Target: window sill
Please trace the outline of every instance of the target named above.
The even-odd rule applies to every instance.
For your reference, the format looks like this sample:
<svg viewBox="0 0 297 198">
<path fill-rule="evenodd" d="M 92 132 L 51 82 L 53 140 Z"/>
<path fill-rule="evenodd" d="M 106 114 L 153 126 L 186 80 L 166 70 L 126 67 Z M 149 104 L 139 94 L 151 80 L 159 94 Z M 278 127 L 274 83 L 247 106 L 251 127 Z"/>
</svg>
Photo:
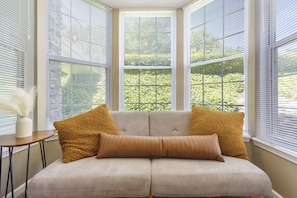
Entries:
<svg viewBox="0 0 297 198">
<path fill-rule="evenodd" d="M 245 133 L 243 135 L 244 142 L 246 143 L 250 142 L 251 138 L 251 136 Z"/>
<path fill-rule="evenodd" d="M 295 164 L 297 164 L 297 153 L 280 147 L 278 146 L 273 145 L 267 142 L 255 137 L 251 138 L 256 146 L 268 151 L 278 156 L 291 162 Z"/>
</svg>

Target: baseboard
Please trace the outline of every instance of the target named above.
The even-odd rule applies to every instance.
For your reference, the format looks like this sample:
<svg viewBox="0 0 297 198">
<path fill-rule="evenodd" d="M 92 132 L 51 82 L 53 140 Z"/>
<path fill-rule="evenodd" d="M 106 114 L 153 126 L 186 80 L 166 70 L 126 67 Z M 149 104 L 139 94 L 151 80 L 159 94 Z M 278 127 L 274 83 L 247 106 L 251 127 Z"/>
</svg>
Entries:
<svg viewBox="0 0 297 198">
<path fill-rule="evenodd" d="M 26 185 L 24 182 L 23 184 L 19 186 L 19 187 L 14 190 L 14 196 L 15 198 L 19 196 L 20 195 L 25 192 L 25 189 Z M 11 192 L 7 194 L 7 198 L 12 198 L 12 193 Z M 5 195 L 2 197 L 5 198 Z M 29 179 L 28 184 L 30 181 Z"/>
<path fill-rule="evenodd" d="M 276 192 L 277 191 L 272 190 L 272 195 L 273 193 L 272 198 L 285 198 Z"/>
</svg>

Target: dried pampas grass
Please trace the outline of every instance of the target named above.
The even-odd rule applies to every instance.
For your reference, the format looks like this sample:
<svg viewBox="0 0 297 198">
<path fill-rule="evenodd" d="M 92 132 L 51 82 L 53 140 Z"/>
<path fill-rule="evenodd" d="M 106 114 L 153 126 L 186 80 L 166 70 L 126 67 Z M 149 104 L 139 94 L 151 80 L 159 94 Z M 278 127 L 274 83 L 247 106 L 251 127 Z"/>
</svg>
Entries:
<svg viewBox="0 0 297 198">
<path fill-rule="evenodd" d="M 0 110 L 1 110 L 7 113 L 22 116 L 28 116 L 29 114 L 33 109 L 37 92 L 35 87 L 32 87 L 30 91 L 28 92 L 21 88 L 15 88 L 13 89 L 10 97 L 0 96 Z"/>
</svg>

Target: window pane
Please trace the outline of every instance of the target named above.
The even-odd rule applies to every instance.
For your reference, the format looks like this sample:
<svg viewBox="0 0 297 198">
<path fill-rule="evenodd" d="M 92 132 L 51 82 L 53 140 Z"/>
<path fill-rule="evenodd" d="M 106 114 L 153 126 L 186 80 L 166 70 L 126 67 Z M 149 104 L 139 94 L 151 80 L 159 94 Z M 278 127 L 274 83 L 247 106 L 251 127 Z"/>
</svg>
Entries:
<svg viewBox="0 0 297 198">
<path fill-rule="evenodd" d="M 92 107 L 97 106 L 103 103 L 106 103 L 106 69 L 104 68 L 97 67 L 85 65 L 74 64 L 63 62 L 54 61 L 50 61 L 50 91 L 51 95 L 50 100 L 50 118 L 52 122 L 56 120 L 67 118 L 77 114 L 91 109 Z"/>
<path fill-rule="evenodd" d="M 212 38 L 216 40 L 222 38 L 223 36 L 223 19 L 221 18 L 219 19 L 213 20 L 209 22 L 205 23 L 205 37 L 210 38 Z"/>
<path fill-rule="evenodd" d="M 64 0 L 62 1 L 49 1 L 49 54 L 51 55 L 60 56 L 77 59 L 85 61 L 90 61 L 105 64 L 107 63 L 107 32 L 107 11 L 81 0 Z"/>
<path fill-rule="evenodd" d="M 190 42 L 190 63 L 198 63 L 203 61 L 214 60 L 220 58 L 241 54 L 243 53 L 244 47 L 244 0 L 237 1 L 225 0 L 216 0 L 218 1 L 213 1 L 207 5 L 191 13 Z"/>
<path fill-rule="evenodd" d="M 125 44 L 124 48 L 125 52 L 124 58 L 124 62 L 126 66 L 171 66 L 171 17 L 125 17 L 124 20 L 125 28 L 124 33 Z"/>
<path fill-rule="evenodd" d="M 191 68 L 191 86 L 190 90 L 191 98 L 191 103 L 209 107 L 210 108 L 217 109 L 225 111 L 240 111 L 244 112 L 244 65 L 243 58 L 239 58 L 241 59 L 236 59 L 227 61 L 199 66 Z"/>
<path fill-rule="evenodd" d="M 215 20 L 222 17 L 223 15 L 223 1 L 221 0 L 215 0 L 217 1 L 213 1 L 205 6 L 205 21 L 208 22 L 212 20 Z"/>
<path fill-rule="evenodd" d="M 195 28 L 190 31 L 190 63 L 195 63 L 200 62 L 205 60 L 204 53 L 205 44 L 204 33 L 204 26 L 200 26 Z"/>
<path fill-rule="evenodd" d="M 243 58 L 239 58 L 241 59 L 236 59 L 228 61 L 225 61 L 223 65 L 223 95 L 224 111 L 237 111 L 244 112 L 245 97 L 244 88 L 244 62 Z"/>
<path fill-rule="evenodd" d="M 225 0 L 224 3 L 224 13 L 225 15 L 229 15 L 230 14 L 238 11 L 239 10 L 243 10 L 244 8 L 244 0 Z"/>
<path fill-rule="evenodd" d="M 296 52 L 297 50 L 297 41 L 295 41 L 279 48 L 278 49 L 278 100 L 278 111 L 277 122 L 275 122 L 275 131 L 277 135 L 281 136 L 282 139 L 286 139 L 286 141 L 291 142 L 296 142 L 297 140 L 297 90 L 296 86 L 297 80 L 297 66 L 296 68 L 297 60 Z"/>
<path fill-rule="evenodd" d="M 192 104 L 195 104 L 203 106 L 203 66 L 199 66 L 191 68 L 190 83 L 190 99 Z"/>
<path fill-rule="evenodd" d="M 244 52 L 244 42 L 242 42 L 244 39 L 244 33 L 239 33 L 241 34 L 236 34 L 232 36 L 226 38 L 225 40 L 224 55 L 225 57 L 230 56 L 241 54 L 245 53 Z"/>
<path fill-rule="evenodd" d="M 204 23 L 204 9 L 199 9 L 197 10 L 192 13 L 191 14 L 191 18 L 194 18 L 198 20 L 191 20 L 191 29 L 201 25 Z"/>
<path fill-rule="evenodd" d="M 240 33 L 244 31 L 244 10 L 240 10 L 236 12 L 229 15 L 225 16 L 224 31 L 224 36 L 229 36 L 231 35 Z"/>
<path fill-rule="evenodd" d="M 166 107 L 166 109 L 171 108 L 172 89 L 171 84 L 172 80 L 171 73 L 171 69 L 148 69 L 150 70 L 125 69 L 124 78 L 125 80 L 124 85 L 125 107 L 125 111 L 138 110 L 148 110 L 146 111 L 156 110 L 156 108 Z"/>
<path fill-rule="evenodd" d="M 275 21 L 276 35 L 276 41 L 278 41 L 292 34 L 297 32 L 297 15 L 296 8 L 297 10 L 297 5 L 295 0 L 278 0 L 274 2 L 276 3 L 275 7 L 275 17 L 276 23 Z"/>
<path fill-rule="evenodd" d="M 124 61 L 124 65 L 128 65 L 134 66 L 139 65 L 139 22 L 139 18 L 135 17 L 125 17 L 125 23 L 124 21 L 125 30 L 124 32 L 125 36 L 124 37 L 125 41 L 124 52 L 125 50 Z"/>
<path fill-rule="evenodd" d="M 216 59 L 224 57 L 223 56 L 223 41 L 222 39 L 218 40 L 216 40 L 212 37 L 207 37 L 209 38 L 204 38 L 206 39 L 205 44 L 205 60 L 212 60 Z"/>
</svg>

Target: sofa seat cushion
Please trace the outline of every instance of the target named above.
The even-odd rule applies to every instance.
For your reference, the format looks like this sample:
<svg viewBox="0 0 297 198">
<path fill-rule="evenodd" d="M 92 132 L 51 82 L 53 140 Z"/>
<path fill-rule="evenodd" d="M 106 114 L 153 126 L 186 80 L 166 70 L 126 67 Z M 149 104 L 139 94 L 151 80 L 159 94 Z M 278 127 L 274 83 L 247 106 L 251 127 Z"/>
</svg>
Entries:
<svg viewBox="0 0 297 198">
<path fill-rule="evenodd" d="M 92 197 L 147 197 L 150 195 L 151 173 L 151 161 L 148 159 L 123 159 L 119 158 L 109 159 L 97 159 L 94 157 L 91 157 L 64 164 L 61 159 L 57 160 L 35 175 L 30 182 L 28 188 L 28 196 L 31 198 L 41 198 L 39 197 L 48 198 L 57 197 L 61 198 L 66 197 L 78 198 L 85 197 L 91 198 Z"/>
<path fill-rule="evenodd" d="M 269 178 L 267 174 L 247 160 L 228 156 L 224 156 L 225 163 L 215 161 L 203 160 L 157 159 L 152 160 L 152 195 L 156 197 L 210 197 L 233 196 L 271 196 L 272 186 Z"/>
</svg>

